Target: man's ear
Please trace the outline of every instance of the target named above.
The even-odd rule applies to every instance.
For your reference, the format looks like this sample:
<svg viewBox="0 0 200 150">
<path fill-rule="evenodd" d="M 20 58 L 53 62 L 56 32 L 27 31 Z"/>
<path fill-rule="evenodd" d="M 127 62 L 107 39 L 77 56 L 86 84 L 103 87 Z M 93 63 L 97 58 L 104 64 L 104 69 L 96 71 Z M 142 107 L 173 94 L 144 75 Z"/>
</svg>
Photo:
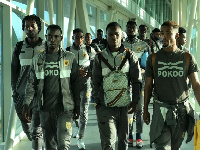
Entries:
<svg viewBox="0 0 200 150">
<path fill-rule="evenodd" d="M 61 40 L 63 40 L 63 35 L 61 35 Z"/>
<path fill-rule="evenodd" d="M 179 33 L 176 33 L 175 38 L 176 39 L 180 38 L 179 37 Z"/>
<path fill-rule="evenodd" d="M 74 36 L 72 36 L 73 41 L 74 40 Z"/>
<path fill-rule="evenodd" d="M 105 36 L 107 40 L 107 35 L 105 35 Z"/>
</svg>

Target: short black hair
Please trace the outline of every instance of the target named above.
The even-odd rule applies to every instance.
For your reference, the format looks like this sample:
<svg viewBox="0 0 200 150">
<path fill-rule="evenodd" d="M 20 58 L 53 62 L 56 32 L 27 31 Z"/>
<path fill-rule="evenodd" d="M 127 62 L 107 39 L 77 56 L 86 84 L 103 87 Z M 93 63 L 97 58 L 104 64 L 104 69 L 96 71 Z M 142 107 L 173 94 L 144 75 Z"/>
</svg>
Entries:
<svg viewBox="0 0 200 150">
<path fill-rule="evenodd" d="M 174 28 L 172 29 L 179 29 L 179 25 L 174 21 L 168 20 L 170 21 L 166 21 L 160 26 L 170 26 Z"/>
<path fill-rule="evenodd" d="M 183 27 L 179 27 L 179 34 L 187 33 L 186 32 L 186 31 Z"/>
<path fill-rule="evenodd" d="M 91 33 L 85 33 L 85 37 L 86 35 L 90 35 L 91 37 Z"/>
<path fill-rule="evenodd" d="M 98 29 L 97 32 L 103 32 L 103 30 L 102 29 Z"/>
<path fill-rule="evenodd" d="M 42 27 L 41 26 L 41 19 L 37 16 L 34 14 L 33 15 L 29 15 L 25 16 L 22 20 L 22 29 L 24 32 L 25 26 L 25 21 L 30 20 L 34 20 L 36 23 L 38 27 L 38 31 L 40 32 Z"/>
<path fill-rule="evenodd" d="M 53 25 L 49 25 L 46 30 L 46 34 L 48 30 L 51 29 L 58 29 L 61 33 L 62 36 L 62 30 L 60 26 L 59 25 L 51 24 Z"/>
<path fill-rule="evenodd" d="M 130 24 L 135 24 L 133 25 L 137 26 L 137 24 L 135 21 L 131 21 L 131 20 L 127 22 L 126 26 Z"/>
<path fill-rule="evenodd" d="M 73 30 L 73 34 L 81 32 L 82 34 L 83 32 L 83 30 L 79 28 L 77 28 Z"/>
<path fill-rule="evenodd" d="M 116 22 L 111 22 L 107 25 L 106 29 L 106 33 L 107 31 L 110 27 L 120 27 L 121 28 L 120 24 Z"/>
<path fill-rule="evenodd" d="M 156 28 L 153 30 L 152 29 L 153 34 L 155 32 L 160 32 L 160 29 Z"/>
<path fill-rule="evenodd" d="M 147 28 L 148 31 L 148 27 L 146 25 L 142 24 L 139 26 L 139 29 L 144 27 Z"/>
</svg>

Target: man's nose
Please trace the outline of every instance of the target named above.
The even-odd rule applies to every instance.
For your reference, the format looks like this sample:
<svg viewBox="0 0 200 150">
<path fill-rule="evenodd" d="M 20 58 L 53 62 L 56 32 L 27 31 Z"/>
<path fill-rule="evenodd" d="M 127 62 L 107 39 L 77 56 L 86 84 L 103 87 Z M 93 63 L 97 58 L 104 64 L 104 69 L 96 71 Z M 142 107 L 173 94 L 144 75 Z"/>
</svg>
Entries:
<svg viewBox="0 0 200 150">
<path fill-rule="evenodd" d="M 34 29 L 30 26 L 29 28 L 28 26 L 28 30 L 32 30 Z"/>
</svg>

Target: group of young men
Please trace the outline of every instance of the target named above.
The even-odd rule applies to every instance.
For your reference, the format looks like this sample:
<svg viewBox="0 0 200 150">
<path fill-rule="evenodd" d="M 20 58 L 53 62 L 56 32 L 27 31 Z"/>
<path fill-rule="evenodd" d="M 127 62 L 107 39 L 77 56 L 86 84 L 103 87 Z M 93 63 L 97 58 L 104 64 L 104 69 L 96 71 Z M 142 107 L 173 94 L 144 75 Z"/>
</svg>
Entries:
<svg viewBox="0 0 200 150">
<path fill-rule="evenodd" d="M 17 43 L 13 53 L 11 67 L 11 75 L 13 95 L 16 111 L 21 122 L 23 129 L 27 136 L 32 142 L 32 149 L 42 149 L 43 139 L 47 150 L 63 150 L 70 149 L 70 141 L 71 137 L 78 138 L 77 145 L 79 149 L 86 149 L 83 139 L 88 119 L 88 109 L 91 92 L 96 104 L 96 112 L 101 142 L 102 149 L 105 150 L 115 149 L 116 139 L 118 137 L 118 150 L 127 150 L 129 146 L 133 146 L 133 112 L 135 112 L 136 118 L 136 145 L 139 149 L 143 147 L 142 135 L 143 129 L 143 122 L 150 124 L 150 117 L 148 105 L 153 93 L 154 97 L 153 112 L 150 130 L 150 142 L 155 144 L 155 149 L 170 149 L 175 150 L 179 149 L 184 138 L 185 132 L 189 132 L 187 141 L 191 140 L 193 133 L 194 120 L 193 111 L 188 100 L 189 96 L 187 78 L 191 80 L 193 90 L 198 103 L 200 106 L 200 85 L 197 73 L 199 70 L 196 62 L 193 56 L 184 50 L 182 46 L 185 40 L 180 41 L 179 27 L 175 21 L 166 21 L 161 26 L 161 30 L 156 29 L 152 33 L 151 41 L 147 39 L 146 35 L 148 28 L 144 25 L 139 25 L 139 36 L 137 37 L 138 30 L 136 22 L 132 21 L 128 21 L 126 27 L 127 38 L 123 42 L 123 38 L 121 26 L 116 22 L 109 23 L 106 28 L 106 39 L 102 38 L 103 32 L 101 29 L 97 30 L 97 39 L 92 41 L 92 37 L 90 33 L 84 34 L 82 30 L 78 28 L 74 29 L 72 38 L 74 41 L 72 45 L 64 49 L 59 45 L 63 39 L 62 30 L 58 25 L 49 25 L 46 30 L 46 40 L 41 39 L 38 35 L 41 30 L 41 19 L 35 15 L 28 15 L 22 21 L 22 29 L 26 34 L 25 40 Z M 76 128 L 72 134 L 73 121 L 76 123 Z M 179 40 L 179 47 L 175 42 Z M 113 89 L 114 84 L 117 87 Z M 159 30 L 158 36 L 156 35 Z"/>
</svg>

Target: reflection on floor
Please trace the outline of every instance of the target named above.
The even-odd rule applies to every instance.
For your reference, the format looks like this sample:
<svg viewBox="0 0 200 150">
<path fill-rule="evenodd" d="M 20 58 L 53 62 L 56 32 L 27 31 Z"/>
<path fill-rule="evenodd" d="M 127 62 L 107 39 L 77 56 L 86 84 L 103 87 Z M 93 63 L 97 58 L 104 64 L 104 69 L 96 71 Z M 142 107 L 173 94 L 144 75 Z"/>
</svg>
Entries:
<svg viewBox="0 0 200 150">
<path fill-rule="evenodd" d="M 101 148 L 99 132 L 97 124 L 95 108 L 94 109 L 94 104 L 91 103 L 89 107 L 89 119 L 88 124 L 87 126 L 84 140 L 86 147 L 87 150 L 101 150 Z M 149 125 L 144 124 L 144 132 L 142 135 L 142 136 L 144 143 L 144 147 L 141 149 L 148 150 L 153 150 L 150 148 L 149 139 Z M 31 143 L 32 142 L 28 141 L 27 137 L 24 137 L 14 148 L 14 150 L 31 150 Z M 194 149 L 194 144 L 193 139 L 191 142 L 187 144 L 184 141 L 181 148 L 181 150 L 185 150 Z M 78 149 L 76 145 L 77 139 L 72 138 L 71 141 L 71 146 L 70 150 L 76 150 Z M 129 150 L 137 149 L 135 146 L 133 147 L 130 147 Z M 150 105 L 150 113 L 152 113 L 152 105 Z M 134 130 L 135 128 L 135 121 L 134 123 Z M 154 145 L 153 148 L 154 150 Z M 73 126 L 75 126 L 74 124 Z M 133 144 L 135 145 L 135 143 Z"/>
</svg>

